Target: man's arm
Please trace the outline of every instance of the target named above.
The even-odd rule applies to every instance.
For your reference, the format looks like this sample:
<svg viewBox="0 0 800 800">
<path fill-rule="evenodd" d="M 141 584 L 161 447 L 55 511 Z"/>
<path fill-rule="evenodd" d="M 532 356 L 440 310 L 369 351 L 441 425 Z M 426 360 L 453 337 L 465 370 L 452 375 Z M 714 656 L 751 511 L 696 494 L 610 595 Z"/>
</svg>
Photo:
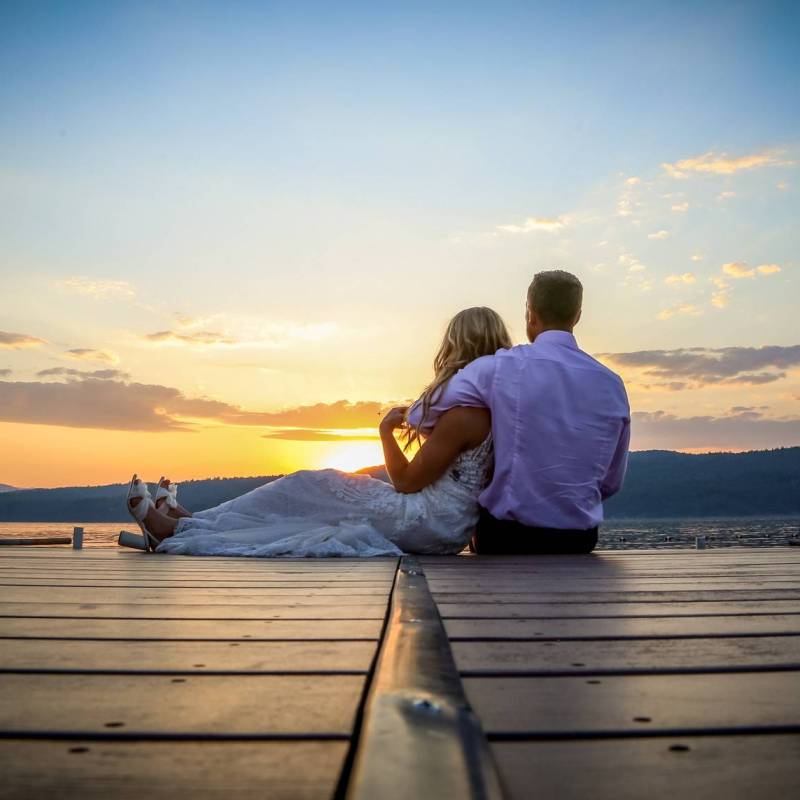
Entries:
<svg viewBox="0 0 800 800">
<path fill-rule="evenodd" d="M 600 487 L 601 499 L 605 500 L 618 492 L 622 487 L 627 465 L 630 440 L 630 420 L 628 416 L 623 421 L 622 427 L 616 449 L 604 479 Z"/>
<path fill-rule="evenodd" d="M 490 408 L 490 396 L 495 367 L 495 356 L 484 356 L 468 364 L 449 380 L 438 392 L 425 420 L 425 432 L 431 431 L 444 412 L 458 406 Z M 409 424 L 413 426 L 418 425 L 422 415 L 422 404 L 418 400 L 408 410 L 407 417 Z"/>
</svg>

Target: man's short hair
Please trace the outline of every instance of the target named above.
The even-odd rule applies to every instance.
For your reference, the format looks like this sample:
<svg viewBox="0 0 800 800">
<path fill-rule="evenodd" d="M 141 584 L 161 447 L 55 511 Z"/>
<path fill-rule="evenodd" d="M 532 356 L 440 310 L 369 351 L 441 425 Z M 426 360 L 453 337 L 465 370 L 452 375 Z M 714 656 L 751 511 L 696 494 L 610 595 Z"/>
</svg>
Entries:
<svg viewBox="0 0 800 800">
<path fill-rule="evenodd" d="M 556 327 L 571 328 L 574 324 L 581 309 L 583 288 L 579 279 L 571 273 L 561 270 L 553 270 L 536 273 L 528 289 L 528 304 L 545 325 Z"/>
</svg>

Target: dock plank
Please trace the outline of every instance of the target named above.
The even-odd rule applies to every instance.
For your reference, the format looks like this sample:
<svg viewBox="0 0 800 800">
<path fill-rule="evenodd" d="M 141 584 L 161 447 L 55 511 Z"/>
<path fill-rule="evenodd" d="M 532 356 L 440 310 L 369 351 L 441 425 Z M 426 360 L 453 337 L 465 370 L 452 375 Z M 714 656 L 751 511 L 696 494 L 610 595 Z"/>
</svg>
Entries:
<svg viewBox="0 0 800 800">
<path fill-rule="evenodd" d="M 0 732 L 5 735 L 32 731 L 43 737 L 48 732 L 67 732 L 79 735 L 95 734 L 122 735 L 185 734 L 211 736 L 249 735 L 253 736 L 302 734 L 308 736 L 331 735 L 349 737 L 364 681 L 363 676 L 338 676 L 244 675 L 226 676 L 194 675 L 178 683 L 168 676 L 146 675 L 85 675 L 0 673 Z"/>
<path fill-rule="evenodd" d="M 443 618 L 448 619 L 473 618 L 487 618 L 564 619 L 568 618 L 663 617 L 667 618 L 724 615 L 729 616 L 791 614 L 800 614 L 800 600 L 765 600 L 714 602 L 662 602 L 658 603 L 626 602 L 542 602 L 538 603 L 486 601 L 485 597 L 480 601 L 475 599 L 455 600 L 451 602 L 439 601 L 438 607 Z"/>
<path fill-rule="evenodd" d="M 653 618 L 630 617 L 611 619 L 599 618 L 581 619 L 447 619 L 445 625 L 451 640 L 470 638 L 486 640 L 500 639 L 551 638 L 565 639 L 578 638 L 603 638 L 618 639 L 643 637 L 692 636 L 716 636 L 800 634 L 800 614 L 772 615 Z"/>
<path fill-rule="evenodd" d="M 673 672 L 690 670 L 721 671 L 740 669 L 791 667 L 800 670 L 800 637 L 765 637 L 625 640 L 529 641 L 452 641 L 452 648 L 461 674 L 507 673 L 548 674 L 649 671 Z"/>
<path fill-rule="evenodd" d="M 258 640 L 281 639 L 317 640 L 322 639 L 347 639 L 378 640 L 383 622 L 375 619 L 361 620 L 314 619 L 310 620 L 230 620 L 224 621 L 151 619 L 25 618 L 0 617 L 0 638 L 118 639 L 196 639 L 216 640 L 249 639 Z"/>
<path fill-rule="evenodd" d="M 524 734 L 651 733 L 655 730 L 693 730 L 797 725 L 800 718 L 800 693 L 797 689 L 800 672 L 776 672 L 772 673 L 735 673 L 687 675 L 609 676 L 590 684 L 584 677 L 486 678 L 466 678 L 464 682 L 467 694 L 489 734 L 512 733 Z"/>
<path fill-rule="evenodd" d="M 347 748 L 345 741 L 185 742 L 98 741 L 77 739 L 72 741 L 15 740 L 0 742 L 3 754 L 3 780 L 0 784 L 0 799 L 5 800 L 109 800 L 172 800 L 176 797 L 190 797 L 199 800 L 264 800 L 325 800 L 332 797 Z"/>
<path fill-rule="evenodd" d="M 493 742 L 492 751 L 510 798 L 538 797 L 565 800 L 639 800 L 643 797 L 664 798 L 690 798 L 694 800 L 750 800 L 754 797 L 780 798 L 796 796 L 800 790 L 800 735 L 773 736 L 679 737 L 583 741 Z"/>
<path fill-rule="evenodd" d="M 263 589 L 210 589 L 194 590 L 176 587 L 172 589 L 156 588 L 106 588 L 102 591 L 91 587 L 51 588 L 45 592 L 42 587 L 4 587 L 0 595 L 4 602 L 41 602 L 44 596 L 52 603 L 78 603 L 91 604 L 98 601 L 125 604 L 147 603 L 162 604 L 171 602 L 208 604 L 212 603 L 249 605 L 267 602 L 294 602 L 294 598 L 315 598 L 321 601 L 338 602 L 338 597 L 351 602 L 354 597 L 362 596 L 374 602 L 377 596 L 381 598 L 390 591 L 390 582 L 377 588 L 339 588 L 317 587 L 312 589 L 291 587 Z"/>
<path fill-rule="evenodd" d="M 94 619 L 124 619 L 137 618 L 160 619 L 256 619 L 260 620 L 275 619 L 384 619 L 386 611 L 386 602 L 375 603 L 375 595 L 363 598 L 364 602 L 354 602 L 354 598 L 348 598 L 347 602 L 321 597 L 294 597 L 291 602 L 267 604 L 240 604 L 236 605 L 199 603 L 194 604 L 172 601 L 167 604 L 145 603 L 128 604 L 102 603 L 0 603 L 0 617 L 90 617 Z"/>
<path fill-rule="evenodd" d="M 366 673 L 374 656 L 375 646 L 373 641 L 334 641 L 316 642 L 307 640 L 258 642 L 254 641 L 232 642 L 202 641 L 116 641 L 113 647 L 102 641 L 72 640 L 66 645 L 63 640 L 34 639 L 4 639 L 0 644 L 0 671 L 27 671 L 140 672 L 205 673 L 209 672 L 248 673 L 288 672 L 321 674 L 344 671 Z"/>
</svg>

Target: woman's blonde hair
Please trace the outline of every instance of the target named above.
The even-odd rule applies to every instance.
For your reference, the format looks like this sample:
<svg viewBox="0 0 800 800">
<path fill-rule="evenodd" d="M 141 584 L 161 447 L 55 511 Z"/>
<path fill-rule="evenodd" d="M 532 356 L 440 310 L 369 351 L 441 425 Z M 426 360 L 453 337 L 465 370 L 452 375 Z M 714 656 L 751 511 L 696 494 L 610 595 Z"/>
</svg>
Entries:
<svg viewBox="0 0 800 800">
<path fill-rule="evenodd" d="M 432 404 L 438 399 L 445 383 L 458 371 L 472 361 L 482 356 L 492 355 L 501 349 L 512 348 L 512 342 L 504 322 L 497 312 L 487 307 L 472 307 L 459 312 L 449 322 L 441 345 L 433 361 L 434 377 L 421 396 L 422 411 L 419 424 L 415 426 L 409 426 L 406 432 L 405 448 L 408 449 L 414 442 L 419 441 Z"/>
</svg>

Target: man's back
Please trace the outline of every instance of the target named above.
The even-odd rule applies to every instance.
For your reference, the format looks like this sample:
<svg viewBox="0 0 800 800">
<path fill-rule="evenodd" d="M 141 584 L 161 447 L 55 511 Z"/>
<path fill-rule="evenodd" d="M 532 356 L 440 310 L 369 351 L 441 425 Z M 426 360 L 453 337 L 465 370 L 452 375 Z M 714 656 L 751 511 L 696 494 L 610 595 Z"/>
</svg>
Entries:
<svg viewBox="0 0 800 800">
<path fill-rule="evenodd" d="M 622 379 L 579 349 L 574 338 L 569 332 L 549 330 L 539 334 L 534 342 L 474 361 L 453 377 L 432 410 L 436 414 L 456 405 L 485 406 L 491 410 L 495 453 L 495 469 L 492 481 L 479 500 L 494 517 L 543 528 L 590 530 L 602 521 L 602 500 L 619 490 L 625 472 L 629 434 L 629 407 Z"/>
</svg>

